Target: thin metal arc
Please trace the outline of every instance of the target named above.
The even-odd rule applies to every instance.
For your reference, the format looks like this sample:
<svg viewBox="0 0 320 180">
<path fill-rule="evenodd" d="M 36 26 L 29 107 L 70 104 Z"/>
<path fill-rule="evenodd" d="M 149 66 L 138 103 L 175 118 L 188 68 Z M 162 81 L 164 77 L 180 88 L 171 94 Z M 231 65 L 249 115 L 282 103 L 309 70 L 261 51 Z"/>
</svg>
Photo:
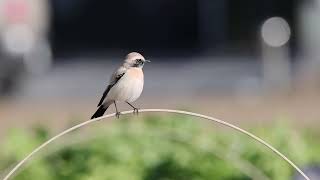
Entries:
<svg viewBox="0 0 320 180">
<path fill-rule="evenodd" d="M 171 113 L 188 115 L 196 117 L 201 118 L 218 123 L 231 128 L 240 132 L 252 138 L 271 150 L 280 157 L 284 160 L 290 165 L 298 172 L 307 180 L 310 180 L 310 178 L 294 163 L 290 160 L 284 155 L 272 146 L 260 138 L 251 133 L 232 124 L 212 117 L 196 113 L 185 111 L 178 110 L 164 109 L 140 109 L 139 112 L 164 112 Z M 46 146 L 60 137 L 66 134 L 79 128 L 94 122 L 104 119 L 116 116 L 116 113 L 112 113 L 114 114 L 109 114 L 101 117 L 89 120 L 72 127 L 62 132 L 48 140 L 35 149 L 15 166 L 4 178 L 3 180 L 7 180 L 27 161 L 35 154 Z M 132 109 L 131 111 L 124 111 L 120 113 L 123 115 L 133 113 Z"/>
</svg>

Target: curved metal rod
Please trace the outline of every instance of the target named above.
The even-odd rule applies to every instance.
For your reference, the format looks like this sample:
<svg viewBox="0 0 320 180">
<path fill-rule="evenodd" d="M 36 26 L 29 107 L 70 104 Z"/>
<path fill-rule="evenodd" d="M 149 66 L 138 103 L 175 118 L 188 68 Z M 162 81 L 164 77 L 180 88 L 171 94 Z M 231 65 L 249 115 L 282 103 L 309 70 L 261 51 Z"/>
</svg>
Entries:
<svg viewBox="0 0 320 180">
<path fill-rule="evenodd" d="M 218 123 L 231 128 L 240 132 L 252 138 L 271 150 L 298 171 L 306 180 L 310 180 L 310 178 L 299 168 L 294 163 L 272 146 L 260 138 L 249 132 L 234 125 L 224 121 L 208 116 L 196 113 L 178 110 L 164 109 L 142 109 L 138 111 L 140 112 L 163 112 L 188 115 L 201 118 Z M 49 144 L 64 135 L 72 131 L 89 124 L 103 119 L 112 117 L 116 115 L 114 112 L 113 114 L 109 114 L 101 117 L 89 120 L 72 127 L 62 132 L 48 140 L 35 149 L 27 156 L 22 160 L 7 174 L 3 180 L 8 180 L 20 167 L 36 153 Z M 123 115 L 133 113 L 133 111 L 124 111 L 120 113 Z"/>
</svg>

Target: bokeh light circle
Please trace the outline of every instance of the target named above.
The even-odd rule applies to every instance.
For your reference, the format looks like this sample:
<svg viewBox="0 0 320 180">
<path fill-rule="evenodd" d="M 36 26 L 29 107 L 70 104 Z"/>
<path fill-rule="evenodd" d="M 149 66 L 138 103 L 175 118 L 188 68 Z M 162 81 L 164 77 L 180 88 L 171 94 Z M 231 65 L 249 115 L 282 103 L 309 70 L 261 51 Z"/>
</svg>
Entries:
<svg viewBox="0 0 320 180">
<path fill-rule="evenodd" d="M 273 17 L 268 19 L 263 23 L 261 31 L 261 35 L 264 42 L 268 45 L 274 47 L 280 47 L 284 45 L 289 41 L 291 34 L 291 30 L 289 25 L 286 20 L 280 17 Z"/>
</svg>

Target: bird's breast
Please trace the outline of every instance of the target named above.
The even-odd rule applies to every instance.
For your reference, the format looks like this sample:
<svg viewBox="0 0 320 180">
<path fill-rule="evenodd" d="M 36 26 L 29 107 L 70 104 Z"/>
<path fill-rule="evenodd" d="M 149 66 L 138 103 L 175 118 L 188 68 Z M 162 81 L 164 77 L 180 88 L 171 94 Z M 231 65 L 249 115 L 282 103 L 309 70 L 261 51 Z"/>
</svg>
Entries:
<svg viewBox="0 0 320 180">
<path fill-rule="evenodd" d="M 127 71 L 128 75 L 133 78 L 140 79 L 138 80 L 143 80 L 144 77 L 143 72 L 141 68 L 132 68 L 128 70 Z"/>
<path fill-rule="evenodd" d="M 136 100 L 141 94 L 143 89 L 144 81 L 144 77 L 141 68 L 132 68 L 128 70 L 125 74 L 118 82 L 110 91 L 108 95 L 107 99 L 111 100 L 132 102 Z"/>
</svg>

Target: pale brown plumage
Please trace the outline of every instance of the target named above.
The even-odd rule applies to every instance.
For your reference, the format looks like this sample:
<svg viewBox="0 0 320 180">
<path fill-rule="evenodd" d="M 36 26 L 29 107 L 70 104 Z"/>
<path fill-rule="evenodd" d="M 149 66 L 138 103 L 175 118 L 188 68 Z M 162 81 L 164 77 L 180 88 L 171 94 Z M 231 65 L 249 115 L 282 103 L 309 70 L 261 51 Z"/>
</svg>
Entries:
<svg viewBox="0 0 320 180">
<path fill-rule="evenodd" d="M 124 62 L 122 66 L 121 66 L 115 71 L 111 77 L 110 82 L 103 94 L 102 98 L 98 104 L 98 109 L 92 118 L 96 118 L 102 116 L 109 106 L 113 103 L 115 104 L 116 110 L 119 117 L 119 113 L 116 106 L 116 101 L 120 101 L 128 103 L 132 107 L 133 107 L 136 112 L 139 110 L 129 103 L 131 103 L 138 99 L 142 92 L 144 83 L 144 75 L 142 69 L 145 62 L 148 62 L 142 55 L 136 52 L 132 52 L 127 55 Z"/>
</svg>

